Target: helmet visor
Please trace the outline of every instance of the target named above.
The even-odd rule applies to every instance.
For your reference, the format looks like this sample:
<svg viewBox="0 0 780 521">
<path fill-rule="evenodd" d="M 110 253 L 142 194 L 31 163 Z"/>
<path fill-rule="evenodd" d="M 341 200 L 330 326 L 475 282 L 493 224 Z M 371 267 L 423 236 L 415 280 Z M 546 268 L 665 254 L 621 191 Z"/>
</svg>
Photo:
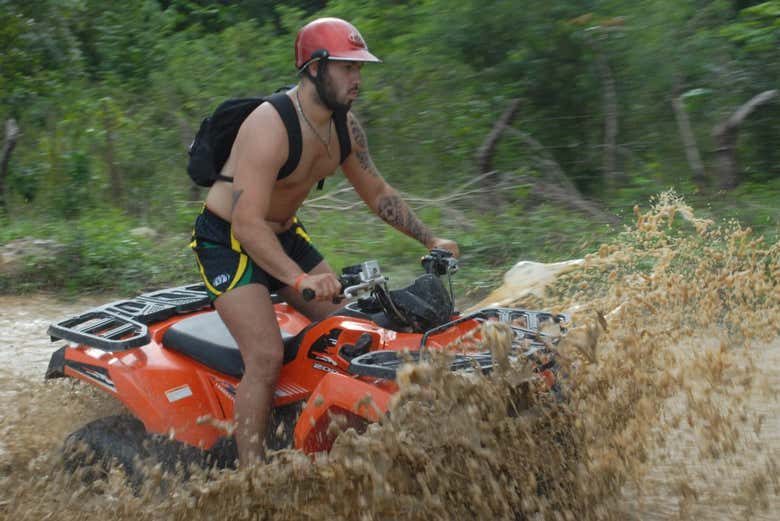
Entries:
<svg viewBox="0 0 780 521">
<path fill-rule="evenodd" d="M 351 50 L 339 51 L 329 56 L 327 59 L 337 61 L 351 61 L 368 62 L 381 63 L 382 61 L 367 50 L 365 49 L 355 49 Z"/>
</svg>

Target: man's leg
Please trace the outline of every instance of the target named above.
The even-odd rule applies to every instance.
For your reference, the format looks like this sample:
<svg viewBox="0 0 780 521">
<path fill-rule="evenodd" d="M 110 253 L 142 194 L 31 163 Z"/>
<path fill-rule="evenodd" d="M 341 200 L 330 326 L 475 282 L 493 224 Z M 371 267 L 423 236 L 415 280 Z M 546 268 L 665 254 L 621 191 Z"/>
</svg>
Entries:
<svg viewBox="0 0 780 521">
<path fill-rule="evenodd" d="M 287 286 L 277 291 L 288 303 L 308 317 L 311 320 L 319 320 L 343 306 L 342 304 L 335 304 L 329 301 L 318 301 L 316 300 L 308 302 L 304 301 L 302 295 L 296 291 L 291 287 Z M 310 274 L 332 273 L 333 271 L 326 261 L 322 260 L 319 264 L 309 271 Z"/>
<path fill-rule="evenodd" d="M 283 360 L 283 348 L 281 336 L 268 289 L 260 284 L 249 284 L 229 291 L 219 296 L 214 303 L 221 318 L 238 344 L 244 362 L 244 374 L 237 388 L 235 401 L 236 437 L 240 465 L 248 465 L 264 457 L 264 442 L 275 389 Z"/>
</svg>

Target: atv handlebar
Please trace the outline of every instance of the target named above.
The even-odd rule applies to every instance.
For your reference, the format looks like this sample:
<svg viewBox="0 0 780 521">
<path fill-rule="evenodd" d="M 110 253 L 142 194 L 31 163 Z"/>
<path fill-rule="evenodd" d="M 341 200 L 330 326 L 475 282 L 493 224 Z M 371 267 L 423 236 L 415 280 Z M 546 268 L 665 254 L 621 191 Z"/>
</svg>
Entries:
<svg viewBox="0 0 780 521">
<path fill-rule="evenodd" d="M 421 258 L 421 263 L 426 273 L 433 274 L 438 276 L 447 275 L 457 272 L 458 268 L 458 261 L 451 251 L 435 248 L 426 255 Z"/>
<path fill-rule="evenodd" d="M 346 267 L 342 270 L 342 275 L 338 277 L 341 288 L 340 295 L 334 298 L 334 303 L 338 303 L 344 298 L 355 298 L 358 294 L 372 291 L 376 286 L 385 284 L 389 280 L 382 275 L 377 260 L 370 260 L 358 265 Z M 432 249 L 429 253 L 421 258 L 421 263 L 426 273 L 433 274 L 438 276 L 454 274 L 458 269 L 458 262 L 451 252 L 441 249 Z M 303 299 L 307 302 L 314 300 L 316 295 L 313 289 L 305 288 L 302 292 Z"/>
<path fill-rule="evenodd" d="M 333 302 L 338 303 L 344 298 L 351 298 L 355 297 L 360 293 L 370 291 L 375 285 L 384 283 L 388 280 L 384 276 L 365 282 L 353 285 L 347 285 L 349 282 L 342 277 L 338 277 L 342 288 L 340 294 L 333 298 Z M 309 288 L 305 288 L 302 292 L 303 299 L 307 302 L 314 300 L 316 297 L 315 291 Z"/>
<path fill-rule="evenodd" d="M 334 298 L 334 303 L 340 302 L 342 298 L 354 298 L 360 293 L 368 292 L 378 285 L 385 284 L 388 279 L 382 275 L 377 261 L 371 260 L 358 265 L 347 267 L 342 270 L 342 275 L 338 277 L 341 288 L 340 295 Z M 302 292 L 303 299 L 308 302 L 317 297 L 313 289 L 305 288 Z"/>
</svg>

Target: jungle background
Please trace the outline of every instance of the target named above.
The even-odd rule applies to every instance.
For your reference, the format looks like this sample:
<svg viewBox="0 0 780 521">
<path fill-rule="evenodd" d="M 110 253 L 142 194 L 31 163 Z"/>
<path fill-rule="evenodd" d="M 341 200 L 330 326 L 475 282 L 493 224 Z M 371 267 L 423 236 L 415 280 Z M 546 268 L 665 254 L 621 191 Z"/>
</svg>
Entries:
<svg viewBox="0 0 780 521">
<path fill-rule="evenodd" d="M 69 294 L 97 291 L 127 292 L 198 280 L 188 238 L 204 194 L 186 175 L 187 149 L 202 119 L 227 97 L 265 94 L 297 81 L 292 44 L 298 28 L 317 16 L 339 16 L 354 23 L 383 64 L 365 66 L 361 94 L 353 108 L 366 128 L 375 162 L 388 181 L 401 191 L 436 234 L 457 240 L 463 252 L 462 286 L 479 294 L 520 258 L 547 262 L 584 256 L 615 237 L 656 194 L 672 188 L 695 207 L 698 215 L 720 220 L 736 219 L 775 242 L 780 228 L 780 1 L 699 0 L 515 2 L 511 0 L 227 1 L 139 0 L 108 4 L 100 0 L 0 0 L 0 120 L 4 130 L 0 158 L 0 292 L 11 293 L 48 290 Z M 317 245 L 336 269 L 372 257 L 401 278 L 415 270 L 421 247 L 371 216 L 338 174 L 327 180 L 324 192 L 313 192 L 301 215 Z"/>
</svg>

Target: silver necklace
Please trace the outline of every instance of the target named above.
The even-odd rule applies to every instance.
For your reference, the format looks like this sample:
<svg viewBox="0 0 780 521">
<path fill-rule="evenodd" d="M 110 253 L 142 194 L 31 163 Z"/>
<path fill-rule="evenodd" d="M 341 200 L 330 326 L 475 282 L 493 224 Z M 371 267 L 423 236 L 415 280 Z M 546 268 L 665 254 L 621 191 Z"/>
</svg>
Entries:
<svg viewBox="0 0 780 521">
<path fill-rule="evenodd" d="M 327 139 L 323 138 L 310 121 L 303 110 L 301 104 L 299 94 L 299 89 L 296 89 L 296 101 L 298 110 L 309 127 L 318 139 L 324 146 L 326 150 L 328 157 L 332 158 L 330 147 L 331 134 L 332 130 L 332 121 L 333 120 L 329 119 Z"/>
</svg>

